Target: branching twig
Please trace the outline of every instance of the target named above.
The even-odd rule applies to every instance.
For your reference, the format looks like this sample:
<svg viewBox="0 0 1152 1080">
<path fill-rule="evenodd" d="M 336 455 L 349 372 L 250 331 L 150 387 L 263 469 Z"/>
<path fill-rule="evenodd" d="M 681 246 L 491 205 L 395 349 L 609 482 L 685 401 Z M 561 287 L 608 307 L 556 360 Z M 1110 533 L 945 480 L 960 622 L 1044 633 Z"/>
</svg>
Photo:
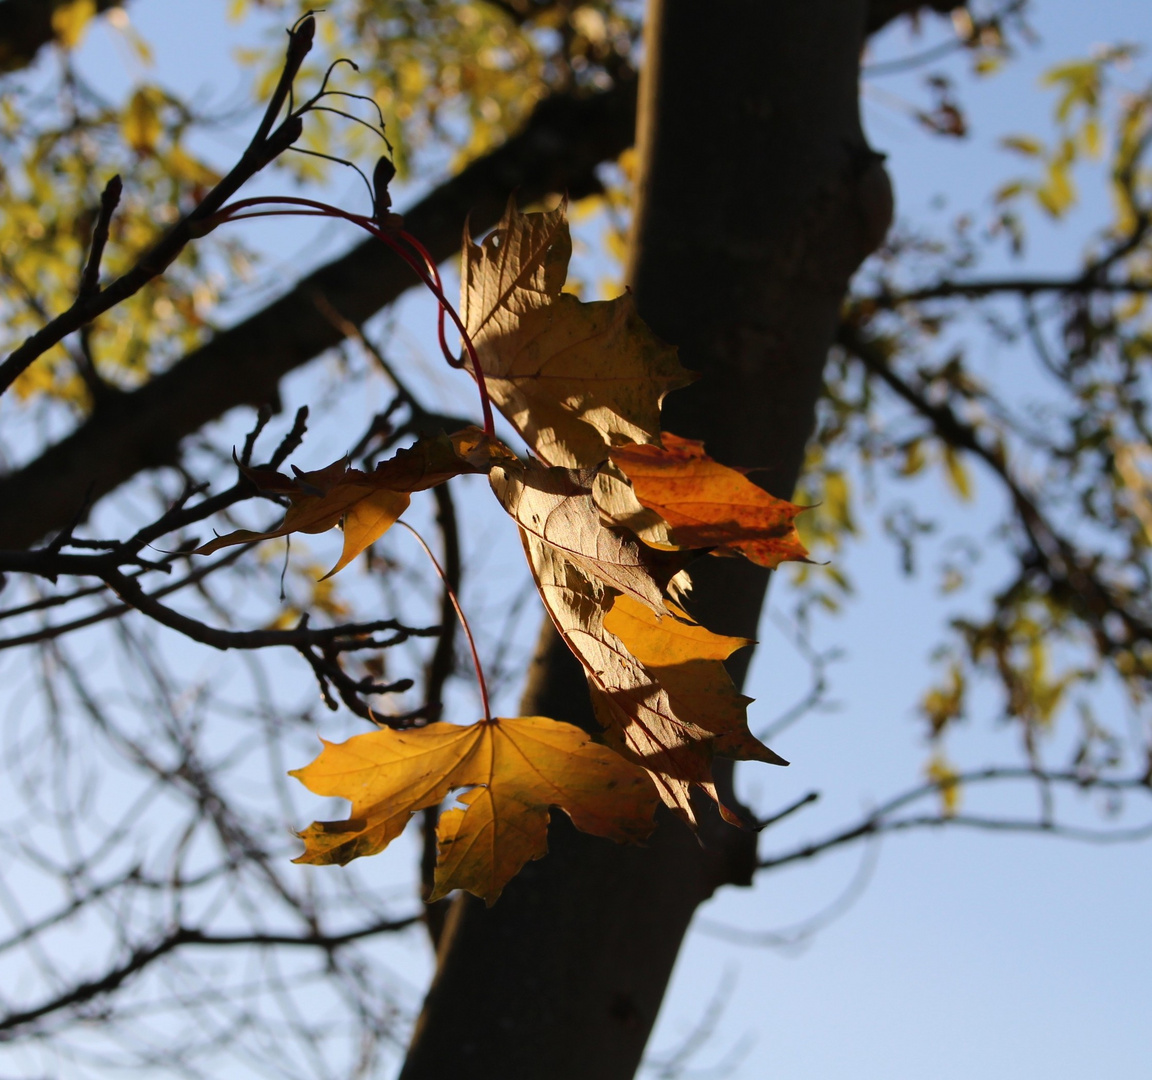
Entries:
<svg viewBox="0 0 1152 1080">
<path fill-rule="evenodd" d="M 1099 843 L 1131 842 L 1152 836 L 1152 823 L 1128 829 L 1096 830 L 1060 824 L 1049 820 L 998 818 L 964 814 L 941 814 L 893 817 L 900 811 L 918 801 L 938 794 L 942 785 L 933 780 L 914 787 L 882 804 L 856 824 L 783 854 L 761 859 L 757 868 L 769 869 L 812 858 L 862 838 L 918 829 L 956 826 L 990 831 L 1037 833 Z M 1117 792 L 1130 791 L 1150 792 L 1148 778 L 1144 776 L 1125 778 L 1091 777 L 1075 772 L 1045 772 L 1023 767 L 993 767 L 959 774 L 948 783 L 965 787 L 996 782 L 1040 781 L 1046 784 Z"/>
<path fill-rule="evenodd" d="M 304 122 L 298 113 L 291 113 L 273 133 L 272 126 L 283 107 L 294 79 L 311 47 L 316 21 L 309 15 L 289 33 L 289 43 L 279 85 L 272 96 L 256 133 L 236 165 L 204 198 L 197 206 L 174 225 L 124 274 L 103 289 L 82 287 L 73 305 L 31 336 L 0 364 L 0 394 L 4 393 L 34 361 L 73 332 L 136 293 L 150 281 L 164 272 L 189 242 L 198 236 L 203 226 L 237 190 L 296 140 L 302 132 Z M 85 285 L 98 274 L 98 267 L 91 259 L 84 275 Z"/>
<path fill-rule="evenodd" d="M 419 915 L 399 919 L 385 920 L 351 931 L 329 935 L 316 932 L 298 935 L 284 934 L 212 934 L 193 928 L 181 927 L 151 945 L 134 948 L 126 960 L 98 978 L 81 983 L 49 1000 L 31 1008 L 0 1016 L 0 1042 L 9 1041 L 19 1034 L 19 1030 L 53 1013 L 82 1004 L 116 990 L 128 980 L 173 951 L 184 947 L 289 946 L 320 948 L 330 953 L 349 943 L 380 934 L 399 931 L 419 921 Z"/>
<path fill-rule="evenodd" d="M 1037 559 L 1055 586 L 1063 585 L 1077 600 L 1083 616 L 1093 629 L 1102 652 L 1110 653 L 1129 642 L 1117 642 L 1104 621 L 1108 614 L 1118 616 L 1130 640 L 1152 640 L 1152 627 L 1118 599 L 1094 571 L 1079 558 L 1075 548 L 1047 518 L 1034 500 L 1012 474 L 1001 449 L 986 447 L 972 426 L 961 420 L 947 404 L 932 404 L 925 395 L 900 376 L 887 362 L 882 352 L 849 324 L 842 324 L 837 336 L 838 343 L 933 425 L 937 435 L 950 446 L 970 452 L 985 462 L 1006 487 Z"/>
<path fill-rule="evenodd" d="M 112 216 L 121 198 L 123 186 L 120 176 L 116 174 L 108 181 L 102 194 L 99 214 L 94 228 L 88 260 L 81 276 L 78 294 L 79 299 L 86 299 L 99 291 L 99 279 L 100 265 L 109 236 L 109 232 Z"/>
</svg>

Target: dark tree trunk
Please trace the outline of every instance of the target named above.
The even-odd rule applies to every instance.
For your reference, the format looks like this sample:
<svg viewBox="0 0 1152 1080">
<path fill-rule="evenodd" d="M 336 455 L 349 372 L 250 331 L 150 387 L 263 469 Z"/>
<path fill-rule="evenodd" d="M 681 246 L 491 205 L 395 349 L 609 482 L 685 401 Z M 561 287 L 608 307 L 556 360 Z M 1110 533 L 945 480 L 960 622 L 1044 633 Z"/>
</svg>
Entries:
<svg viewBox="0 0 1152 1080">
<path fill-rule="evenodd" d="M 757 478 L 770 490 L 786 497 L 794 486 L 812 424 L 825 359 L 850 275 L 883 235 L 892 209 L 887 177 L 861 135 L 857 103 L 858 58 L 866 29 L 866 0 L 650 0 L 639 121 L 641 172 L 630 275 L 642 315 L 660 336 L 680 347 L 682 362 L 704 377 L 666 402 L 667 428 L 706 441 L 711 454 L 725 462 L 768 466 Z M 553 824 L 548 857 L 527 867 L 490 911 L 468 897 L 455 903 L 440 944 L 439 966 L 402 1073 L 402 1080 L 441 1080 L 452 1075 L 521 1080 L 625 1080 L 635 1074 L 681 943 L 696 907 L 720 885 L 750 883 L 756 839 L 706 816 L 699 843 L 680 823 L 666 819 L 647 847 L 626 849 L 578 834 L 563 820 Z M 695 614 L 721 632 L 754 636 L 768 575 L 743 561 L 712 559 L 697 574 Z M 582 672 L 548 628 L 534 661 L 522 711 L 591 725 Z M 733 671 L 741 679 L 748 664 L 744 654 Z"/>
</svg>

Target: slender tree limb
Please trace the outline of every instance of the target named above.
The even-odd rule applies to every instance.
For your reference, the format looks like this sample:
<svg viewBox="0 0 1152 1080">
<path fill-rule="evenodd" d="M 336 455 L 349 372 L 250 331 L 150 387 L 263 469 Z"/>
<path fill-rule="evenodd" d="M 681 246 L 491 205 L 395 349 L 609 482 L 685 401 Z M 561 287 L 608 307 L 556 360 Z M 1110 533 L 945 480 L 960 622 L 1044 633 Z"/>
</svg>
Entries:
<svg viewBox="0 0 1152 1080">
<path fill-rule="evenodd" d="M 1092 628 L 1101 651 L 1107 654 L 1127 646 L 1134 640 L 1152 640 L 1152 625 L 1121 600 L 1086 560 L 1080 557 L 1075 546 L 1051 522 L 1034 499 L 1013 475 L 1000 448 L 986 446 L 974 428 L 959 418 L 947 404 L 935 404 L 892 369 L 882 351 L 850 324 L 843 323 L 836 341 L 932 425 L 937 435 L 952 447 L 970 452 L 986 463 L 1007 489 L 1039 565 L 1054 585 L 1062 585 L 1073 598 L 1080 613 Z M 1107 615 L 1118 616 L 1124 628 L 1123 636 L 1111 632 L 1106 622 Z"/>
<path fill-rule="evenodd" d="M 343 946 L 368 937 L 404 929 L 421 920 L 418 914 L 401 919 L 383 920 L 354 930 L 330 935 L 317 931 L 307 934 L 211 934 L 194 928 L 180 927 L 150 946 L 140 946 L 133 950 L 127 959 L 98 978 L 81 983 L 61 994 L 32 1008 L 0 1017 L 0 1042 L 10 1041 L 19 1036 L 21 1029 L 54 1013 L 83 1004 L 118 989 L 127 981 L 175 950 L 189 946 L 228 947 L 242 946 L 271 947 L 283 946 L 316 948 L 330 953 Z"/>
<path fill-rule="evenodd" d="M 1049 292 L 1077 294 L 1105 293 L 1110 294 L 1152 294 L 1152 281 L 1124 280 L 1105 280 L 1078 275 L 1074 277 L 1029 278 L 1025 277 L 980 280 L 967 282 L 946 281 L 930 286 L 902 293 L 886 293 L 855 298 L 860 302 L 884 308 L 893 308 L 906 303 L 915 303 L 939 299 L 973 299 L 1002 294 L 1009 294 L 1026 297 Z"/>
<path fill-rule="evenodd" d="M 311 46 L 315 23 L 310 15 L 290 32 L 287 53 L 280 82 L 269 103 L 257 132 L 235 166 L 204 198 L 192 211 L 185 215 L 139 258 L 132 268 L 102 289 L 82 289 L 73 305 L 27 339 L 0 363 L 0 394 L 4 393 L 31 364 L 70 334 L 133 295 L 164 271 L 180 254 L 188 243 L 208 228 L 205 223 L 251 178 L 298 139 L 303 129 L 302 113 L 307 111 L 308 104 L 292 113 L 272 132 L 271 127 L 282 110 L 295 76 Z"/>
<path fill-rule="evenodd" d="M 109 236 L 111 220 L 122 194 L 123 188 L 121 177 L 117 174 L 108 181 L 102 194 L 100 207 L 94 230 L 88 259 L 81 277 L 79 292 L 80 297 L 86 297 L 99 291 L 99 277 L 100 265 Z"/>
<path fill-rule="evenodd" d="M 1061 824 L 1045 819 L 1017 819 L 946 813 L 897 818 L 892 816 L 912 804 L 940 792 L 941 783 L 933 781 L 916 786 L 884 803 L 856 824 L 783 854 L 761 859 L 757 869 L 770 869 L 811 858 L 862 838 L 922 828 L 956 826 L 994 831 L 1040 833 L 1091 842 L 1112 843 L 1132 842 L 1152 836 L 1152 824 L 1123 829 L 1089 829 Z M 1089 777 L 1074 771 L 1046 772 L 1024 767 L 993 767 L 959 774 L 950 783 L 964 787 L 997 782 L 1036 781 L 1049 785 L 1082 788 L 1089 784 L 1093 790 L 1150 792 L 1148 776 L 1124 778 Z"/>
<path fill-rule="evenodd" d="M 168 608 L 144 592 L 138 581 L 115 570 L 108 570 L 102 576 L 110 587 L 131 607 L 157 622 L 193 640 L 221 650 L 234 649 L 257 649 L 280 646 L 297 648 L 336 647 L 346 643 L 356 648 L 382 648 L 397 644 L 411 636 L 433 636 L 439 634 L 439 627 L 414 628 L 405 626 L 394 619 L 376 620 L 368 623 L 319 628 L 311 628 L 303 620 L 295 629 L 234 631 L 213 627 Z M 387 630 L 393 635 L 386 639 L 376 639 L 372 635 Z"/>
<path fill-rule="evenodd" d="M 126 614 L 134 609 L 131 604 L 121 603 L 107 606 L 88 615 L 63 623 L 47 626 L 27 633 L 0 639 L 0 651 L 53 640 L 67 634 Z M 214 562 L 203 564 L 184 577 L 147 594 L 151 600 L 156 600 L 199 583 L 216 571 L 234 562 L 254 545 L 240 546 Z M 106 583 L 78 590 L 63 597 L 51 597 L 41 602 L 0 613 L 0 617 L 8 617 L 53 606 L 99 593 L 108 588 Z"/>
</svg>

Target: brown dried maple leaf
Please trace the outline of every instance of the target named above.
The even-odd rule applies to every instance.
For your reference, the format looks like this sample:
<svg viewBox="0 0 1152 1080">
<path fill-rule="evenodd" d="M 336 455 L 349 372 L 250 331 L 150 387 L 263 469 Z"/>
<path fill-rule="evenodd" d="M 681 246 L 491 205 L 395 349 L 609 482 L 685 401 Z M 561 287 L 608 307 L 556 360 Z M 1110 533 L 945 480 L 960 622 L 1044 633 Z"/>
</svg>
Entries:
<svg viewBox="0 0 1152 1080">
<path fill-rule="evenodd" d="M 562 291 L 572 248 L 563 206 L 545 213 L 520 213 L 511 200 L 499 225 L 479 246 L 464 234 L 460 314 L 475 347 L 491 398 L 539 458 L 551 465 L 578 468 L 594 466 L 606 459 L 608 448 L 619 444 L 658 442 L 660 404 L 665 394 L 692 381 L 693 376 L 678 363 L 675 349 L 659 340 L 638 317 L 630 293 L 609 301 L 584 303 Z"/>
<path fill-rule="evenodd" d="M 281 524 L 268 531 L 237 530 L 201 545 L 194 553 L 206 555 L 228 546 L 275 538 L 297 532 L 316 534 L 341 525 L 345 536 L 340 558 L 325 577 L 335 574 L 382 536 L 408 507 L 411 493 L 433 487 L 456 475 L 485 471 L 494 455 L 511 454 L 477 428 L 466 428 L 450 437 L 442 435 L 421 440 L 379 464 L 371 474 L 349 467 L 347 458 L 310 473 L 297 470 L 293 478 L 269 469 L 244 469 L 245 474 L 265 493 L 287 496 L 291 504 Z"/>
</svg>

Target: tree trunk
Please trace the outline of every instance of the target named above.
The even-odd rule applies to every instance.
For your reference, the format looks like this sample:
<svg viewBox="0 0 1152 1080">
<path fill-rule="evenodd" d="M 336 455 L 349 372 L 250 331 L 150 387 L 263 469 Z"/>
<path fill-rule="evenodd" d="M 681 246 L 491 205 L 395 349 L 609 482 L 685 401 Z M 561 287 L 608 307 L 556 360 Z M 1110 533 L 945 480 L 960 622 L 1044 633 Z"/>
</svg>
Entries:
<svg viewBox="0 0 1152 1080">
<path fill-rule="evenodd" d="M 661 337 L 679 346 L 682 362 L 703 378 L 666 402 L 666 427 L 682 435 L 706 439 L 711 454 L 726 463 L 767 466 L 754 476 L 771 492 L 787 497 L 793 489 L 811 428 L 824 362 L 850 275 L 883 235 L 891 213 L 890 189 L 878 158 L 868 150 L 858 123 L 857 75 L 867 16 L 865 0 L 650 0 L 637 136 L 641 167 L 630 276 L 641 314 Z M 455 902 L 441 940 L 437 970 L 401 1076 L 402 1080 L 440 1080 L 451 1075 L 508 1080 L 625 1080 L 635 1074 L 692 912 L 720 885 L 751 883 L 756 838 L 704 815 L 699 840 L 669 817 L 645 848 L 625 848 L 579 834 L 559 814 L 551 829 L 549 857 L 527 866 L 490 911 L 468 896 Z M 706 559 L 696 574 L 694 615 L 716 631 L 754 637 L 768 574 L 742 560 Z M 592 726 L 583 674 L 549 626 L 533 663 L 522 711 Z M 738 682 L 747 670 L 747 649 L 732 668 Z"/>
</svg>

